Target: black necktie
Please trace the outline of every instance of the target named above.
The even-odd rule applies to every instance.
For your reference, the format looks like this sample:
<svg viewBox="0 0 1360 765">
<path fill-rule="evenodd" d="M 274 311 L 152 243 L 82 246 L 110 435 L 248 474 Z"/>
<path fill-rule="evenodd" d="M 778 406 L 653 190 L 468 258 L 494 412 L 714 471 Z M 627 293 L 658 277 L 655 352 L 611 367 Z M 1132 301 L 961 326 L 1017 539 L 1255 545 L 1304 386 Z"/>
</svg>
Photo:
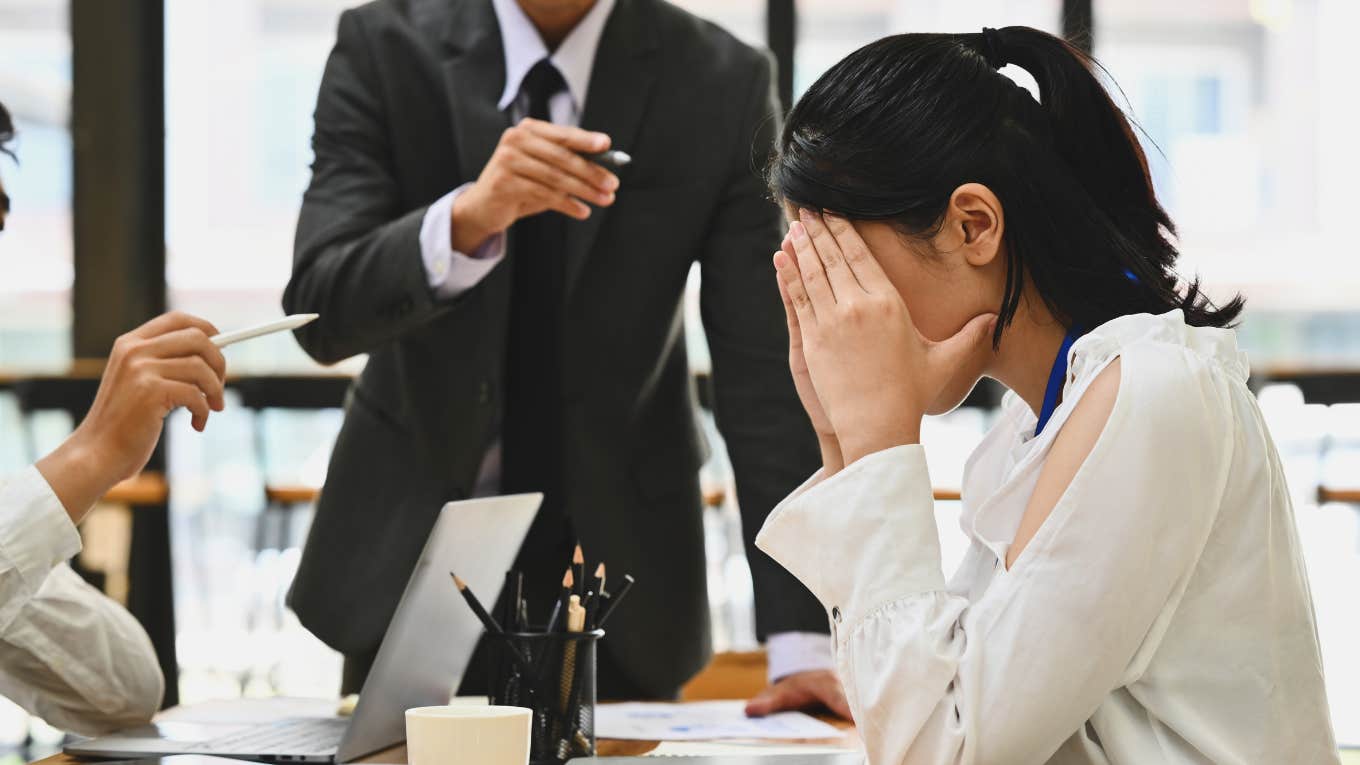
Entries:
<svg viewBox="0 0 1360 765">
<path fill-rule="evenodd" d="M 566 217 L 550 210 L 518 221 L 512 230 L 512 289 L 506 365 L 506 396 L 504 400 L 502 484 L 503 493 L 544 492 L 544 503 L 523 554 L 531 552 L 526 548 L 549 544 L 555 550 L 569 534 L 563 503 L 563 461 L 561 321 L 563 299 Z M 528 99 L 528 116 L 550 122 L 548 100 L 567 86 L 561 74 L 548 59 L 540 60 L 525 77 L 521 89 Z M 567 559 L 555 560 L 552 565 L 565 564 Z"/>
</svg>

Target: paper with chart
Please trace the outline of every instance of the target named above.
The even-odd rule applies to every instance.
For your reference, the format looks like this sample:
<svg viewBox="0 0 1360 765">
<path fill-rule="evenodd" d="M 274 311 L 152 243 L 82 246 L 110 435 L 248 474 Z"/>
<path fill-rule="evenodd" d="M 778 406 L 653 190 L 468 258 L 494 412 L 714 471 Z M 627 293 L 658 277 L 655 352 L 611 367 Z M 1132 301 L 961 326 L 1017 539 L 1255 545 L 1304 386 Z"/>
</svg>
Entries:
<svg viewBox="0 0 1360 765">
<path fill-rule="evenodd" d="M 710 757 L 740 755 L 746 757 L 788 755 L 840 755 L 845 759 L 839 765 L 864 765 L 863 756 L 856 750 L 843 745 L 777 743 L 748 741 L 738 742 L 728 741 L 703 741 L 663 742 L 655 749 L 642 756 L 663 758 L 672 757 Z"/>
<path fill-rule="evenodd" d="M 717 739 L 757 739 L 762 740 L 835 739 L 843 737 L 843 732 L 806 714 L 795 712 L 782 712 L 762 718 L 748 718 L 744 713 L 745 704 L 742 700 L 686 703 L 628 703 L 599 705 L 596 710 L 595 733 L 598 738 L 661 741 L 687 741 Z"/>
</svg>

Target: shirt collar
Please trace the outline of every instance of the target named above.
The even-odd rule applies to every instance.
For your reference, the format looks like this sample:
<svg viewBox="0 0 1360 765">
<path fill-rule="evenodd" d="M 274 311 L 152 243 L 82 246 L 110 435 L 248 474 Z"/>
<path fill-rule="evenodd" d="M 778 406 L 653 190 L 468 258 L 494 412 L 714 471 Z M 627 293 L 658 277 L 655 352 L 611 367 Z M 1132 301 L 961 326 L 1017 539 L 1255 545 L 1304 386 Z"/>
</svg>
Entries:
<svg viewBox="0 0 1360 765">
<path fill-rule="evenodd" d="M 492 0 L 500 28 L 505 59 L 506 83 L 497 107 L 504 112 L 518 97 L 524 78 L 532 67 L 547 56 L 561 72 L 578 113 L 584 106 L 596 52 L 607 20 L 617 0 L 597 0 L 594 6 L 571 31 L 551 56 L 536 29 L 516 0 Z"/>
</svg>

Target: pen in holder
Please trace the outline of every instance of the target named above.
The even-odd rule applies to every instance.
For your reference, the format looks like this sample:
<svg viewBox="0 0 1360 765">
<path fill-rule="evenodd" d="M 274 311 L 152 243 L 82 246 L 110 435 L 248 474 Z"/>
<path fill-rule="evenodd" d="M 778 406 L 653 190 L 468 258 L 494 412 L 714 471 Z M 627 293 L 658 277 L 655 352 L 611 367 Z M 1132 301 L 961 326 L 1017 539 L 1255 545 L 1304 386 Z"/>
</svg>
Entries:
<svg viewBox="0 0 1360 765">
<path fill-rule="evenodd" d="M 602 629 L 579 632 L 519 633 L 487 634 L 491 646 L 490 683 L 492 704 L 525 707 L 532 710 L 530 765 L 560 765 L 573 757 L 593 756 L 595 751 L 594 718 L 596 699 L 596 658 L 598 642 L 605 634 Z"/>
</svg>

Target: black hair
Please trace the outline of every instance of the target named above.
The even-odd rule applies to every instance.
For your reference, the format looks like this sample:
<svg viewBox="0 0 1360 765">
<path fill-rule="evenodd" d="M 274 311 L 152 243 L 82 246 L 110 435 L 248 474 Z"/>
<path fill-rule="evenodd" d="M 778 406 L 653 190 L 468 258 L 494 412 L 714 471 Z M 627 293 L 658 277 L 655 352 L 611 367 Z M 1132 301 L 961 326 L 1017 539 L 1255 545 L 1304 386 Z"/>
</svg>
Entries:
<svg viewBox="0 0 1360 765">
<path fill-rule="evenodd" d="M 1174 224 L 1156 198 L 1146 159 L 1129 122 L 1097 78 L 1095 60 L 1061 39 L 1029 27 L 1016 26 L 970 34 L 902 34 L 884 38 L 855 51 L 822 75 L 792 108 L 767 174 L 772 192 L 784 202 L 860 220 L 888 221 L 909 237 L 937 232 L 954 190 L 966 182 L 979 182 L 994 192 L 1004 206 L 1007 279 L 993 343 L 1016 314 L 1027 274 L 1051 311 L 1067 326 L 1089 329 L 1121 315 L 1181 309 L 1191 326 L 1230 326 L 1245 305 L 1240 295 L 1218 308 L 1201 292 L 1197 278 L 1182 288 L 1175 272 Z M 1008 62 L 1026 70 L 1038 84 L 1039 99 L 996 70 Z"/>
<path fill-rule="evenodd" d="M 3 103 L 0 103 L 0 152 L 14 158 L 14 153 L 6 146 L 13 138 L 15 133 L 15 129 L 10 115 Z"/>
</svg>

